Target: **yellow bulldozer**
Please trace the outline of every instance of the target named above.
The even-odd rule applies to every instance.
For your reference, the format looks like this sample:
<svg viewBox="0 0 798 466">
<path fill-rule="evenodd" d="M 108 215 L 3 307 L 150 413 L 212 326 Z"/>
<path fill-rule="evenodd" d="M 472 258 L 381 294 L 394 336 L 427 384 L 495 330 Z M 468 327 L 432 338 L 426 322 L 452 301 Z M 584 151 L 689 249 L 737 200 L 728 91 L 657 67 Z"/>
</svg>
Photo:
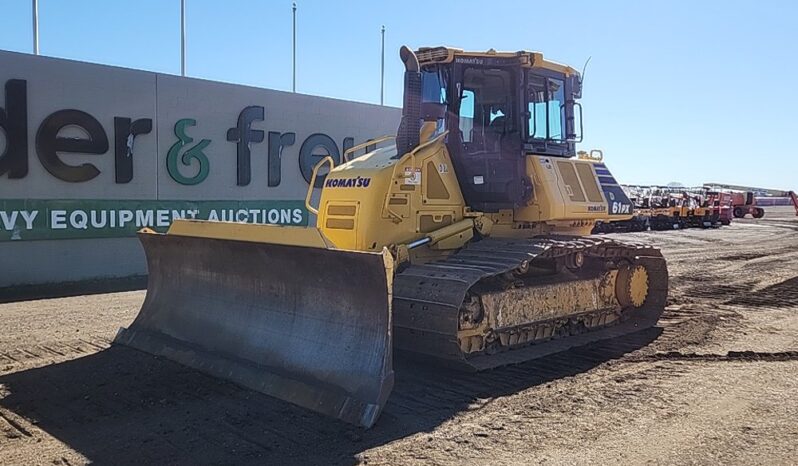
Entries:
<svg viewBox="0 0 798 466">
<path fill-rule="evenodd" d="M 588 235 L 596 222 L 631 218 L 632 204 L 600 159 L 576 158 L 576 143 L 581 142 L 581 77 L 573 68 L 547 60 L 538 52 L 468 52 L 448 47 L 402 49 L 399 54 L 405 66 L 403 112 L 396 136 L 378 138 L 346 151 L 340 161 L 327 157 L 315 166 L 305 204 L 316 217 L 315 228 L 185 220 L 176 220 L 165 235 L 145 230 L 139 234 L 148 261 L 149 277 L 146 299 L 136 320 L 118 334 L 114 342 L 143 350 L 342 420 L 367 427 L 374 425 L 393 387 L 393 351 L 467 370 L 478 371 L 523 361 L 653 326 L 664 309 L 668 285 L 667 267 L 658 249 Z"/>
</svg>

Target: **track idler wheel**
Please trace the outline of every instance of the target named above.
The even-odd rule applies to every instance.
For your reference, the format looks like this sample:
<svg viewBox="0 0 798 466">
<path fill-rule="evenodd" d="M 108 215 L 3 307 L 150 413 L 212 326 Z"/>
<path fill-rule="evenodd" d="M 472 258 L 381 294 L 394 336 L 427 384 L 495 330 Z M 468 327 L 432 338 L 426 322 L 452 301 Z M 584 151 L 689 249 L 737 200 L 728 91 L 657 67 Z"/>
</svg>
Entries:
<svg viewBox="0 0 798 466">
<path fill-rule="evenodd" d="M 584 264 L 584 254 L 580 251 L 567 255 L 565 259 L 565 264 L 568 269 L 572 270 L 576 270 L 581 268 Z"/>
<path fill-rule="evenodd" d="M 644 266 L 639 264 L 633 265 L 621 268 L 618 272 L 615 289 L 618 301 L 623 308 L 633 307 L 638 308 L 644 304 L 649 292 L 649 277 L 648 272 Z"/>
</svg>

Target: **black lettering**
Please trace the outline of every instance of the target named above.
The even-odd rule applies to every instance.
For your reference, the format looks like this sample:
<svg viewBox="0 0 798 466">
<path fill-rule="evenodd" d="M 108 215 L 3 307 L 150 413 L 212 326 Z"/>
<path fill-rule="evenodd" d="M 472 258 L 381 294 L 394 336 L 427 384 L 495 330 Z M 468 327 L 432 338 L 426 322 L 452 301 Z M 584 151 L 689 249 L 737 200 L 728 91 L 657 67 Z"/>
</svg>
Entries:
<svg viewBox="0 0 798 466">
<path fill-rule="evenodd" d="M 227 135 L 227 141 L 237 143 L 237 185 L 241 186 L 245 186 L 249 184 L 251 180 L 251 157 L 250 144 L 263 142 L 264 138 L 264 131 L 251 129 L 251 124 L 256 121 L 263 121 L 264 117 L 264 107 L 260 106 L 248 106 L 242 110 L 238 117 L 237 126 L 228 130 Z"/>
<path fill-rule="evenodd" d="M 5 83 L 5 109 L 0 108 L 0 128 L 5 134 L 5 147 L 0 156 L 0 177 L 7 172 L 10 179 L 24 178 L 28 172 L 28 144 L 27 135 L 28 131 L 27 120 L 27 103 L 26 80 L 12 79 Z"/>
<path fill-rule="evenodd" d="M 268 185 L 270 187 L 278 186 L 281 182 L 281 160 L 283 148 L 290 146 L 295 144 L 296 137 L 294 133 L 268 132 Z"/>
<path fill-rule="evenodd" d="M 152 130 L 152 119 L 139 119 L 131 122 L 131 118 L 115 117 L 114 122 L 115 152 L 115 181 L 120 184 L 127 183 L 131 181 L 133 177 L 133 149 L 136 135 L 149 134 Z"/>
<path fill-rule="evenodd" d="M 109 147 L 107 136 L 99 122 L 92 116 L 82 111 L 69 109 L 57 111 L 46 118 L 39 127 L 36 137 L 36 148 L 38 157 L 46 170 L 59 179 L 69 182 L 84 182 L 94 178 L 100 174 L 100 170 L 92 164 L 86 163 L 76 166 L 69 165 L 63 162 L 57 152 L 96 154 L 103 154 L 108 151 Z M 80 128 L 87 134 L 88 138 L 73 138 L 59 137 L 58 134 L 64 127 L 74 126 Z"/>
<path fill-rule="evenodd" d="M 322 158 L 328 155 L 332 157 L 337 166 L 341 160 L 337 145 L 328 135 L 320 133 L 315 133 L 308 137 L 303 143 L 300 149 L 299 160 L 300 171 L 304 179 L 309 183 L 312 176 L 313 167 Z M 326 175 L 318 175 L 314 187 L 319 188 L 323 187 L 323 181 Z M 313 154 L 318 147 L 324 149 L 326 153 L 322 154 Z"/>
</svg>

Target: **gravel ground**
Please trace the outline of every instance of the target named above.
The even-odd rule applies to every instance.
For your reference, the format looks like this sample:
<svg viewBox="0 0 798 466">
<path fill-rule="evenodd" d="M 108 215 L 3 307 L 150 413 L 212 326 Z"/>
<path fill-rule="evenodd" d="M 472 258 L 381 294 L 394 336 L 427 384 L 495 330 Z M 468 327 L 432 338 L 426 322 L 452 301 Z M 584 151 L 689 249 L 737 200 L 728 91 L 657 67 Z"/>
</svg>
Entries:
<svg viewBox="0 0 798 466">
<path fill-rule="evenodd" d="M 721 229 L 639 233 L 618 236 L 648 241 L 663 249 L 672 276 L 669 305 L 657 328 L 519 365 L 479 374 L 459 374 L 398 361 L 396 389 L 375 428 L 365 431 L 130 349 L 108 345 L 119 327 L 131 323 L 143 300 L 143 291 L 0 304 L 0 464 L 392 464 L 796 464 L 798 456 L 798 221 L 790 208 L 771 208 L 762 220 L 742 220 Z"/>
</svg>

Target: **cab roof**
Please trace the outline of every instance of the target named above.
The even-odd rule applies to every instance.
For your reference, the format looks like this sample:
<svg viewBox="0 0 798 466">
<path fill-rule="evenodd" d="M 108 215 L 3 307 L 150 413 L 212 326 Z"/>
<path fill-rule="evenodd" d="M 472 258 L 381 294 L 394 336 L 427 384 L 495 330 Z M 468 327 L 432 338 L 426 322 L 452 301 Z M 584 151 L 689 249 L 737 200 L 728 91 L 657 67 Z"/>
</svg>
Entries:
<svg viewBox="0 0 798 466">
<path fill-rule="evenodd" d="M 567 77 L 579 74 L 576 70 L 566 65 L 544 59 L 542 52 L 519 51 L 515 52 L 498 52 L 493 49 L 483 52 L 468 52 L 456 48 L 442 46 L 438 47 L 421 47 L 415 52 L 421 66 L 438 63 L 461 63 L 483 65 L 502 65 L 517 64 L 526 68 L 541 68 L 563 74 Z"/>
</svg>

